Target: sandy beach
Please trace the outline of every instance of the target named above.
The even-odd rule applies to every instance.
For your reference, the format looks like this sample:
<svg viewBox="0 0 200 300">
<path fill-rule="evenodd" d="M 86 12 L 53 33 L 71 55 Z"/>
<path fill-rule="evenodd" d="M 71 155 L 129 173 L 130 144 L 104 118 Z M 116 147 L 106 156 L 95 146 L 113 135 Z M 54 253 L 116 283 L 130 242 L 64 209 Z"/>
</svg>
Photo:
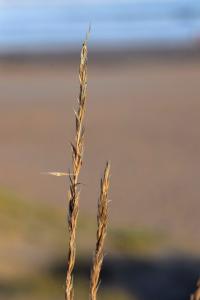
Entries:
<svg viewBox="0 0 200 300">
<path fill-rule="evenodd" d="M 200 59 L 151 59 L 139 60 L 129 57 L 119 62 L 97 59 L 93 53 L 89 66 L 88 95 L 86 126 L 86 137 L 85 156 L 81 180 L 83 184 L 81 202 L 81 214 L 90 215 L 95 211 L 99 188 L 99 181 L 106 161 L 110 159 L 112 166 L 110 222 L 120 227 L 126 225 L 131 227 L 148 228 L 161 232 L 170 237 L 174 244 L 200 251 L 200 242 L 198 238 L 200 202 L 199 200 L 200 188 L 199 180 L 200 176 L 200 120 L 199 116 L 200 106 L 199 96 Z M 66 179 L 47 176 L 40 174 L 46 171 L 68 171 L 71 165 L 70 142 L 73 138 L 74 126 L 73 108 L 75 108 L 79 86 L 77 73 L 79 57 L 70 60 L 39 62 L 17 62 L 1 61 L 0 66 L 0 172 L 1 187 L 8 189 L 30 201 L 40 201 L 65 207 L 67 186 Z"/>
</svg>

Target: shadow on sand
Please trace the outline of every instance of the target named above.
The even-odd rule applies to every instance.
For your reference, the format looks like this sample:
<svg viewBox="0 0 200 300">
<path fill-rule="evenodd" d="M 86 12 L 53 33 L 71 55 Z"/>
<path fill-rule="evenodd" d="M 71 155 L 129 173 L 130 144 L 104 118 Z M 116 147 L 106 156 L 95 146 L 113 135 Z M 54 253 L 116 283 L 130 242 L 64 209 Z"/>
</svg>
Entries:
<svg viewBox="0 0 200 300">
<path fill-rule="evenodd" d="M 101 288 L 113 287 L 117 287 L 127 292 L 131 298 L 135 297 L 139 300 L 190 300 L 190 294 L 194 291 L 197 280 L 200 274 L 200 259 L 183 256 L 171 256 L 163 258 L 153 259 L 125 257 L 105 258 L 101 279 Z M 79 276 L 89 277 L 91 262 L 87 259 L 82 258 L 77 262 L 76 273 Z M 65 274 L 65 270 L 63 264 L 56 264 L 48 271 L 54 276 L 62 276 Z"/>
</svg>

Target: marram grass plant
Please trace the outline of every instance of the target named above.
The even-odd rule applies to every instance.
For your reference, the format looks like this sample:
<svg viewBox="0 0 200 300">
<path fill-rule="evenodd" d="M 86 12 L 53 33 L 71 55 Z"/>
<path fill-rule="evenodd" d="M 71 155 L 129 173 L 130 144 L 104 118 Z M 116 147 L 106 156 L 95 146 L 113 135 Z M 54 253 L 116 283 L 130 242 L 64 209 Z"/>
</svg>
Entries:
<svg viewBox="0 0 200 300">
<path fill-rule="evenodd" d="M 107 230 L 108 216 L 108 193 L 110 181 L 110 165 L 111 164 L 107 163 L 104 173 L 104 175 L 102 179 L 101 178 L 100 191 L 100 195 L 98 203 L 98 208 L 97 221 L 98 227 L 97 232 L 97 236 L 96 247 L 93 259 L 93 265 L 91 270 L 90 289 L 90 300 L 96 300 L 97 298 L 97 289 L 98 291 L 100 273 L 103 261 L 104 255 L 104 243 L 106 235 Z"/>
<path fill-rule="evenodd" d="M 79 211 L 80 190 L 79 187 L 79 176 L 83 161 L 84 143 L 84 117 L 86 108 L 87 92 L 87 61 L 88 49 L 87 44 L 88 38 L 88 34 L 82 46 L 80 61 L 79 74 L 80 88 L 78 100 L 78 108 L 75 112 L 75 138 L 74 143 L 71 143 L 72 155 L 72 170 L 68 173 L 61 173 L 53 172 L 55 176 L 69 175 L 68 208 L 68 218 L 69 240 L 68 253 L 66 279 L 65 294 L 65 300 L 74 300 L 73 274 L 76 257 L 76 237 L 77 223 Z M 101 189 L 98 204 L 98 213 L 97 217 L 98 223 L 97 238 L 96 247 L 91 274 L 90 295 L 90 299 L 92 300 L 96 299 L 97 292 L 99 281 L 100 272 L 103 260 L 103 249 L 107 226 L 108 214 L 108 194 L 110 175 L 110 164 L 107 163 L 101 183 Z"/>
<path fill-rule="evenodd" d="M 83 44 L 81 52 L 81 57 L 79 71 L 80 88 L 78 102 L 78 109 L 79 110 L 75 111 L 76 125 L 75 139 L 74 143 L 71 143 L 72 153 L 72 173 L 69 177 L 70 181 L 70 186 L 68 196 L 69 203 L 68 214 L 69 241 L 68 257 L 67 266 L 66 282 L 65 297 L 66 300 L 71 300 L 74 298 L 73 283 L 73 271 L 75 263 L 76 251 L 76 232 L 77 222 L 79 210 L 79 202 L 80 192 L 78 187 L 79 183 L 78 181 L 81 168 L 83 160 L 84 140 L 84 118 L 86 102 L 87 90 L 87 39 Z"/>
</svg>

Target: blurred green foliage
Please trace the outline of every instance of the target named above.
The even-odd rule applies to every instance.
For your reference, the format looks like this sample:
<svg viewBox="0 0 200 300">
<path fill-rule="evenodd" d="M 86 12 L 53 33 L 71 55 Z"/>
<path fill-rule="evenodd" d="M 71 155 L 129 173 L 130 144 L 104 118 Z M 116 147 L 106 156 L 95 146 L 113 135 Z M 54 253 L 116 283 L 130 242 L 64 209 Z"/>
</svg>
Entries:
<svg viewBox="0 0 200 300">
<path fill-rule="evenodd" d="M 0 299 L 9 300 L 23 300 L 27 299 L 47 300 L 62 299 L 64 295 L 65 260 L 67 253 L 67 237 L 66 214 L 66 208 L 59 208 L 54 206 L 31 201 L 26 201 L 7 191 L 0 189 L 0 225 L 1 245 L 0 266 Z M 106 246 L 109 252 L 115 254 L 120 253 L 120 255 L 145 254 L 152 250 L 152 248 L 159 247 L 159 243 L 161 239 L 160 235 L 143 230 L 119 229 L 111 228 L 108 233 L 107 242 Z M 87 261 L 91 262 L 95 242 L 96 226 L 95 221 L 96 217 L 87 217 L 79 217 L 78 236 L 78 256 L 85 257 Z M 131 298 L 125 292 L 115 288 L 107 287 L 99 291 L 101 300 L 117 299 L 115 300 L 126 300 Z M 77 299 L 81 299 L 88 298 L 89 279 L 77 272 L 75 280 Z M 51 267 L 58 261 L 63 265 L 63 270 L 59 276 L 52 273 Z M 79 269 L 79 263 L 77 263 L 77 269 Z"/>
<path fill-rule="evenodd" d="M 110 246 L 113 251 L 118 253 L 122 253 L 125 255 L 145 255 L 149 254 L 153 252 L 161 246 L 163 241 L 164 241 L 164 237 L 162 233 L 160 233 L 148 230 L 140 229 L 135 229 L 120 228 L 116 229 L 111 229 L 109 234 L 109 238 L 108 242 Z"/>
</svg>

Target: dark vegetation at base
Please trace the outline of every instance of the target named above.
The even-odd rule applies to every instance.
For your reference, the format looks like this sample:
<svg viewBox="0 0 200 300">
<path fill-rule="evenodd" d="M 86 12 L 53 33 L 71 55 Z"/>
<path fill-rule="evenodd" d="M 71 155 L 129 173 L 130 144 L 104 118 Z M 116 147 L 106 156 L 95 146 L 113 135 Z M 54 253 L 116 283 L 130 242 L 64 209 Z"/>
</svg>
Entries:
<svg viewBox="0 0 200 300">
<path fill-rule="evenodd" d="M 132 298 L 140 300 L 187 300 L 190 298 L 190 294 L 195 290 L 196 282 L 199 276 L 200 264 L 200 258 L 191 258 L 184 256 L 171 256 L 166 258 L 157 258 L 159 259 L 122 257 L 110 258 L 106 257 L 103 269 L 100 289 L 112 288 L 116 287 L 128 293 Z M 90 262 L 87 258 L 83 258 L 78 261 L 75 275 L 81 277 L 88 278 L 90 271 Z M 64 277 L 65 271 L 64 262 L 58 263 L 51 267 L 49 271 L 53 276 Z"/>
</svg>

